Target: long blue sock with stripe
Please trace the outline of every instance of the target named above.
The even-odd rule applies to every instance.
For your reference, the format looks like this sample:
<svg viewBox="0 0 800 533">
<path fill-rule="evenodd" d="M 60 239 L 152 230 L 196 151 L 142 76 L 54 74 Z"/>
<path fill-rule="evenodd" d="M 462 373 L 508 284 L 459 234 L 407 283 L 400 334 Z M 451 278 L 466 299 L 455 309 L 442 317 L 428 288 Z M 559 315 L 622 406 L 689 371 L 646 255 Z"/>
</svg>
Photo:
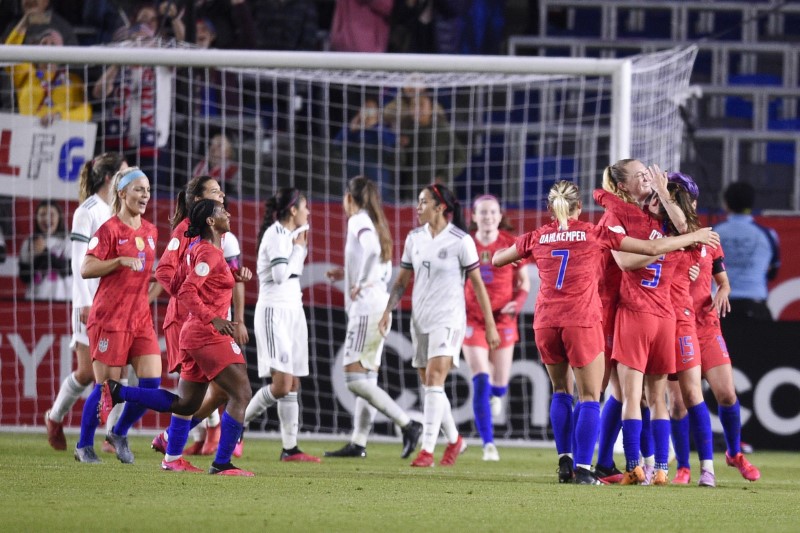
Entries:
<svg viewBox="0 0 800 533">
<path fill-rule="evenodd" d="M 112 430 L 116 435 L 122 436 L 126 436 L 129 430 L 144 414 L 148 408 L 145 404 L 134 401 L 126 402 L 125 406 L 119 420 Z M 139 378 L 139 386 L 134 388 L 145 389 L 158 389 L 161 382 L 161 377 L 155 378 Z"/>
<path fill-rule="evenodd" d="M 638 419 L 622 420 L 623 445 L 626 461 L 626 470 L 630 471 L 639 465 L 640 444 L 642 421 Z"/>
</svg>

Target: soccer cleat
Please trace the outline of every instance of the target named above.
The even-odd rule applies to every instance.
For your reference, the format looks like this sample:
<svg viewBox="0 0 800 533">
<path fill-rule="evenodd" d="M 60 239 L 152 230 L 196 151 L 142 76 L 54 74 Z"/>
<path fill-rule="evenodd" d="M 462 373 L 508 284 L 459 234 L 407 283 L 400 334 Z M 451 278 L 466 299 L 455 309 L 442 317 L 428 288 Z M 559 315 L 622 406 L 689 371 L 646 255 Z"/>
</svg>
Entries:
<svg viewBox="0 0 800 533">
<path fill-rule="evenodd" d="M 754 452 L 753 446 L 750 444 L 746 442 L 742 441 L 740 441 L 740 449 L 741 453 L 746 454 L 750 454 Z"/>
<path fill-rule="evenodd" d="M 83 463 L 100 463 L 102 462 L 98 457 L 95 452 L 93 446 L 87 446 L 82 448 L 76 448 L 74 451 L 74 457 L 76 461 Z"/>
<path fill-rule="evenodd" d="M 233 456 L 238 458 L 242 457 L 243 453 L 243 437 L 240 437 L 236 444 L 233 452 Z"/>
<path fill-rule="evenodd" d="M 162 470 L 168 471 L 181 472 L 202 473 L 203 470 L 194 466 L 190 463 L 181 457 L 177 459 L 172 461 L 162 460 L 161 465 Z"/>
<path fill-rule="evenodd" d="M 186 447 L 183 452 L 183 455 L 201 455 L 202 448 L 204 444 L 204 441 L 195 441 L 190 445 Z"/>
<path fill-rule="evenodd" d="M 328 451 L 324 452 L 324 457 L 335 457 L 358 458 L 364 458 L 367 456 L 366 447 L 352 443 L 348 443 L 338 450 L 329 452 Z"/>
<path fill-rule="evenodd" d="M 749 481 L 757 481 L 761 476 L 759 469 L 750 463 L 747 459 L 741 452 L 732 457 L 726 452 L 726 465 L 737 467 L 743 477 L 743 478 Z"/>
<path fill-rule="evenodd" d="M 407 426 L 402 429 L 403 443 L 403 447 L 401 455 L 401 458 L 406 459 L 412 454 L 416 447 L 423 432 L 423 424 L 417 421 L 411 420 Z"/>
<path fill-rule="evenodd" d="M 623 477 L 620 482 L 621 485 L 631 485 L 640 484 L 645 481 L 645 476 L 643 471 L 640 466 L 636 466 L 633 470 L 627 471 L 623 475 Z"/>
<path fill-rule="evenodd" d="M 110 379 L 105 381 L 101 387 L 101 397 L 97 407 L 98 413 L 98 419 L 101 425 L 105 425 L 112 410 L 115 405 L 122 402 L 122 400 L 119 396 L 119 389 L 123 386 L 118 382 Z"/>
<path fill-rule="evenodd" d="M 701 474 L 698 482 L 698 486 L 703 487 L 716 487 L 715 477 L 714 473 L 710 471 L 705 469 L 701 469 Z"/>
<path fill-rule="evenodd" d="M 250 477 L 254 477 L 254 473 L 240 469 L 236 467 L 230 463 L 223 465 L 219 465 L 213 462 L 209 470 L 209 474 L 216 475 L 229 476 Z"/>
<path fill-rule="evenodd" d="M 559 483 L 573 483 L 575 476 L 573 458 L 569 456 L 565 455 L 559 458 L 559 463 L 557 471 Z"/>
<path fill-rule="evenodd" d="M 220 426 L 218 425 L 214 427 L 207 427 L 206 437 L 200 452 L 200 455 L 212 455 L 216 453 L 218 447 L 221 430 Z"/>
<path fill-rule="evenodd" d="M 493 421 L 500 418 L 503 413 L 503 401 L 502 397 L 491 395 L 490 398 L 490 410 Z"/>
<path fill-rule="evenodd" d="M 115 454 L 116 450 L 114 446 L 108 442 L 104 440 L 102 443 L 101 447 L 101 451 L 104 453 Z"/>
<path fill-rule="evenodd" d="M 296 447 L 291 450 L 282 450 L 280 457 L 280 461 L 285 462 L 305 462 L 320 463 L 321 459 L 315 456 L 309 455 L 299 450 L 300 449 Z"/>
<path fill-rule="evenodd" d="M 483 461 L 499 461 L 500 459 L 499 453 L 494 443 L 487 443 L 483 448 Z"/>
<path fill-rule="evenodd" d="M 645 464 L 642 468 L 645 478 L 645 479 L 642 485 L 648 485 L 652 484 L 654 475 L 655 469 L 654 465 L 649 465 Z"/>
<path fill-rule="evenodd" d="M 167 441 L 164 437 L 164 432 L 160 432 L 151 442 L 151 447 L 153 450 L 162 454 L 166 454 L 167 446 L 168 445 Z"/>
<path fill-rule="evenodd" d="M 616 484 L 620 483 L 624 475 L 621 471 L 617 469 L 613 462 L 610 467 L 605 467 L 598 465 L 595 466 L 595 474 L 601 482 L 608 484 Z"/>
<path fill-rule="evenodd" d="M 415 467 L 434 467 L 434 459 L 433 454 L 424 450 L 420 450 L 416 458 L 412 461 L 410 466 Z"/>
<path fill-rule="evenodd" d="M 669 483 L 668 475 L 667 471 L 659 469 L 660 470 L 655 470 L 655 472 L 651 479 L 649 484 L 651 484 L 655 486 L 659 486 L 668 485 Z"/>
<path fill-rule="evenodd" d="M 50 410 L 45 412 L 44 417 L 47 433 L 48 442 L 53 449 L 61 451 L 66 449 L 67 445 L 63 429 L 63 423 L 54 421 L 49 418 Z"/>
<path fill-rule="evenodd" d="M 467 443 L 460 434 L 455 443 L 448 444 L 440 461 L 440 466 L 451 466 L 455 465 L 457 459 L 460 454 L 464 453 L 467 447 Z"/>
<path fill-rule="evenodd" d="M 604 485 L 604 483 L 599 480 L 593 472 L 587 469 L 581 467 L 577 467 L 574 472 L 575 474 L 574 483 L 581 485 Z"/>
<path fill-rule="evenodd" d="M 672 484 L 676 484 L 687 485 L 691 482 L 691 469 L 684 467 L 680 467 L 677 471 L 675 476 L 672 481 Z"/>
<path fill-rule="evenodd" d="M 114 447 L 117 458 L 124 464 L 134 464 L 134 456 L 129 447 L 127 436 L 116 435 L 112 430 L 106 434 L 106 441 Z"/>
</svg>

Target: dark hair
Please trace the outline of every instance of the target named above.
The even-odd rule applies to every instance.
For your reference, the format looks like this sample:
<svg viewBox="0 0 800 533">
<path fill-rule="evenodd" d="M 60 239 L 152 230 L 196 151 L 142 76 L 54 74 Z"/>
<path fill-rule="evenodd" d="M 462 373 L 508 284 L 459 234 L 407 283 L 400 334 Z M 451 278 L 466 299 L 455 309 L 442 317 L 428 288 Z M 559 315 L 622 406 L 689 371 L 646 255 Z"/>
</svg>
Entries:
<svg viewBox="0 0 800 533">
<path fill-rule="evenodd" d="M 693 232 L 700 228 L 699 218 L 693 205 L 694 199 L 689 191 L 679 183 L 673 182 L 669 182 L 666 187 L 670 194 L 670 198 L 674 201 L 685 215 L 688 229 L 687 232 Z M 660 203 L 659 208 L 659 215 L 665 223 L 668 235 L 681 235 L 668 215 L 664 206 Z"/>
<path fill-rule="evenodd" d="M 387 220 L 383 211 L 380 193 L 374 182 L 363 176 L 358 176 L 349 180 L 347 187 L 347 191 L 351 196 L 356 205 L 365 210 L 375 226 L 381 246 L 381 260 L 385 262 L 391 260 L 392 254 L 392 239 Z"/>
<path fill-rule="evenodd" d="M 455 196 L 453 192 L 443 185 L 434 183 L 423 188 L 428 190 L 437 205 L 445 204 L 444 215 L 452 214 L 452 223 L 460 229 L 467 231 L 467 227 L 464 220 L 464 215 L 462 211 L 460 203 Z"/>
<path fill-rule="evenodd" d="M 47 199 L 41 201 L 37 206 L 35 213 L 36 214 L 44 207 L 53 207 L 57 212 L 59 216 L 58 224 L 54 233 L 57 234 L 65 234 L 65 228 L 63 210 L 56 200 L 52 199 Z M 36 221 L 36 217 L 34 215 L 34 235 L 42 233 L 41 229 Z"/>
<path fill-rule="evenodd" d="M 754 187 L 750 184 L 746 182 L 735 182 L 728 186 L 724 193 L 724 200 L 730 211 L 734 213 L 744 213 L 752 210 L 755 203 L 755 196 L 756 192 Z"/>
<path fill-rule="evenodd" d="M 206 183 L 214 178 L 207 175 L 202 175 L 191 179 L 182 190 L 178 193 L 176 208 L 170 222 L 173 229 L 184 219 L 188 217 L 191 211 L 197 197 L 202 198 Z"/>
<path fill-rule="evenodd" d="M 297 188 L 291 187 L 286 187 L 280 189 L 276 195 L 266 200 L 265 205 L 265 213 L 259 235 L 258 243 L 263 235 L 268 228 L 276 221 L 285 221 L 291 214 L 291 207 L 299 205 L 301 199 L 305 198 L 303 194 Z"/>
<path fill-rule="evenodd" d="M 81 203 L 94 194 L 102 187 L 105 182 L 107 176 L 112 176 L 118 171 L 124 160 L 121 154 L 113 152 L 104 152 L 84 164 L 81 170 L 78 183 L 79 189 L 79 203 Z"/>
<path fill-rule="evenodd" d="M 193 204 L 189 217 L 189 227 L 184 233 L 185 237 L 192 238 L 199 236 L 206 239 L 210 231 L 209 227 L 206 223 L 207 218 L 214 216 L 214 210 L 222 204 L 216 200 L 206 199 L 202 199 Z"/>
</svg>

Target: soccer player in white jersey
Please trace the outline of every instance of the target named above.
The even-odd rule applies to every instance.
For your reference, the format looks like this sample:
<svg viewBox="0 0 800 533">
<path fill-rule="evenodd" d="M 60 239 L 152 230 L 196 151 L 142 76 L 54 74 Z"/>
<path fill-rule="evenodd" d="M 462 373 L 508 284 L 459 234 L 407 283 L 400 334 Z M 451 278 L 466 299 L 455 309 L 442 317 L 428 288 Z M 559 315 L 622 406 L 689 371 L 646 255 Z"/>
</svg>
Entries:
<svg viewBox="0 0 800 533">
<path fill-rule="evenodd" d="M 389 298 L 387 287 L 391 274 L 392 241 L 387 221 L 382 209 L 380 194 L 374 182 L 363 176 L 358 176 L 349 181 L 342 204 L 348 217 L 345 251 L 345 267 L 332 269 L 327 274 L 330 280 L 345 280 L 344 294 L 348 319 L 344 363 L 347 388 L 356 395 L 353 433 L 350 442 L 340 449 L 332 452 L 325 452 L 325 457 L 366 457 L 366 442 L 378 410 L 402 428 L 403 438 L 402 458 L 407 458 L 414 451 L 422 433 L 422 424 L 412 419 L 377 383 L 384 342 L 384 338 L 377 327 Z"/>
<path fill-rule="evenodd" d="M 280 457 L 280 461 L 320 462 L 320 458 L 303 453 L 297 446 L 297 435 L 299 424 L 298 392 L 300 384 L 299 378 L 309 375 L 308 354 L 308 328 L 302 302 L 302 293 L 299 280 L 307 253 L 307 238 L 309 210 L 306 197 L 296 188 L 284 188 L 266 202 L 257 260 L 257 273 L 259 280 L 259 294 L 255 309 L 254 328 L 257 344 L 258 373 L 261 378 L 272 376 L 272 382 L 255 393 L 246 410 L 244 427 L 271 406 L 277 404 L 283 448 Z"/>
<path fill-rule="evenodd" d="M 410 466 L 419 467 L 434 467 L 433 453 L 440 429 L 444 430 L 448 445 L 440 462 L 440 466 L 453 466 L 458 456 L 466 449 L 466 443 L 458 432 L 444 388 L 446 378 L 451 368 L 457 366 L 466 327 L 466 312 L 464 292 L 465 275 L 469 276 L 484 317 L 487 345 L 494 350 L 500 343 L 489 298 L 480 275 L 479 260 L 474 240 L 465 230 L 464 217 L 460 204 L 450 190 L 441 185 L 435 184 L 426 187 L 419 193 L 417 211 L 420 226 L 409 233 L 406 239 L 398 276 L 391 290 L 389 300 L 379 325 L 381 333 L 385 335 L 389 331 L 392 310 L 397 306 L 413 274 L 411 334 L 415 352 L 412 365 L 417 368 L 425 390 L 423 414 L 424 426 L 421 450 Z"/>
<path fill-rule="evenodd" d="M 44 415 L 49 444 L 56 450 L 66 450 L 66 441 L 63 430 L 63 419 L 80 396 L 94 380 L 88 335 L 86 325 L 93 300 L 99 284 L 99 279 L 83 279 L 79 273 L 90 240 L 97 229 L 111 217 L 111 200 L 113 196 L 111 185 L 112 178 L 118 170 L 125 169 L 127 165 L 119 153 L 106 152 L 85 163 L 79 177 L 79 206 L 73 214 L 70 238 L 72 242 L 71 258 L 73 275 L 72 280 L 72 326 L 73 334 L 71 344 L 76 354 L 77 368 L 64 379 L 52 407 Z"/>
</svg>

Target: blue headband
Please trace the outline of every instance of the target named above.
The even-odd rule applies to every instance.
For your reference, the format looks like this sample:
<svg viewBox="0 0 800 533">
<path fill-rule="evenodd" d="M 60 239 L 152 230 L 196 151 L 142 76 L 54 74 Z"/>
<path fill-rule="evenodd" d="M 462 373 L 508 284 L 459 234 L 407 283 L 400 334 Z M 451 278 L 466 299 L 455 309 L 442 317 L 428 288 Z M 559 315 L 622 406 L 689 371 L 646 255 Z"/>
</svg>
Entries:
<svg viewBox="0 0 800 533">
<path fill-rule="evenodd" d="M 137 169 L 128 173 L 121 178 L 117 186 L 117 190 L 120 191 L 122 190 L 134 180 L 143 177 L 147 177 L 143 171 Z"/>
</svg>

